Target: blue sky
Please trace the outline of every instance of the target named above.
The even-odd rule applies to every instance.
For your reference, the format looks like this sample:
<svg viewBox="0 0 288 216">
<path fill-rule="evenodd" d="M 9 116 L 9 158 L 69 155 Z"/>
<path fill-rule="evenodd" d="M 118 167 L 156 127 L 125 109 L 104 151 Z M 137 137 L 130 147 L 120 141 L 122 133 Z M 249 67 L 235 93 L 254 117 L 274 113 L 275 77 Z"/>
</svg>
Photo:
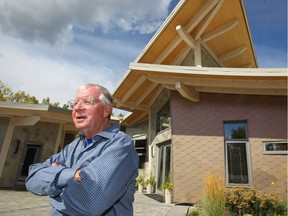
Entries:
<svg viewBox="0 0 288 216">
<path fill-rule="evenodd" d="M 139 54 L 179 0 L 119 0 L 64 0 L 60 1 L 54 0 L 0 0 L 0 80 L 11 87 L 13 91 L 23 90 L 41 100 L 48 97 L 54 102 L 65 103 L 74 97 L 75 92 L 79 85 L 89 82 L 98 83 L 104 85 L 112 92 L 128 69 L 129 63 L 135 60 Z M 245 6 L 259 66 L 268 68 L 279 67 L 287 67 L 287 0 L 244 0 Z"/>
</svg>

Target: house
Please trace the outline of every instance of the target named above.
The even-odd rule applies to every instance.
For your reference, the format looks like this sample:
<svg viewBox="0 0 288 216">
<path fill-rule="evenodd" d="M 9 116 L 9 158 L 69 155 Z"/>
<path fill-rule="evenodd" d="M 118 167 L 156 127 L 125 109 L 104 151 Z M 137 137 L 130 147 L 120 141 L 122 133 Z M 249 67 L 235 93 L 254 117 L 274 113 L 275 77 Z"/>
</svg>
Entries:
<svg viewBox="0 0 288 216">
<path fill-rule="evenodd" d="M 24 188 L 24 182 L 28 174 L 28 169 L 30 164 L 43 161 L 53 154 L 57 152 L 73 140 L 78 132 L 74 126 L 71 116 L 71 110 L 59 108 L 47 105 L 14 103 L 8 102 L 0 102 L 0 188 L 11 188 L 20 189 Z"/>
<path fill-rule="evenodd" d="M 24 183 L 28 173 L 29 166 L 34 163 L 43 162 L 53 154 L 58 152 L 75 139 L 75 137 L 78 133 L 78 131 L 75 127 L 71 116 L 72 112 L 71 110 L 55 107 L 48 105 L 31 104 L 4 102 L 0 102 L 0 188 L 18 189 L 16 190 L 25 189 Z M 119 124 L 119 118 L 112 116 L 109 122 Z"/>
<path fill-rule="evenodd" d="M 258 68 L 257 62 L 244 5 L 243 0 L 181 0 L 134 62 L 130 64 L 129 69 L 112 94 L 115 98 L 114 107 L 132 112 L 129 116 L 122 121 L 122 126 L 126 128 L 126 132 L 134 139 L 135 147 L 139 154 L 139 168 L 146 178 L 152 175 L 156 177 L 157 191 L 161 192 L 161 184 L 171 176 L 173 183 L 173 201 L 177 203 L 197 203 L 201 198 L 203 179 L 210 173 L 216 173 L 224 176 L 227 188 L 241 185 L 248 186 L 253 186 L 258 190 L 264 192 L 276 191 L 283 199 L 287 194 L 287 68 Z"/>
</svg>

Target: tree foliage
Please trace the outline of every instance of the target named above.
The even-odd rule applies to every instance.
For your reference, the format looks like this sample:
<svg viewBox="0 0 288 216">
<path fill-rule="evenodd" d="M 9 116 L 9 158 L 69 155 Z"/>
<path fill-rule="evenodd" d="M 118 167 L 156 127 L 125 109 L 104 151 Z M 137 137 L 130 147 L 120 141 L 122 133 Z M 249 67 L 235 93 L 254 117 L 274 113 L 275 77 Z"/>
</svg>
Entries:
<svg viewBox="0 0 288 216">
<path fill-rule="evenodd" d="M 24 91 L 13 92 L 10 87 L 6 84 L 4 84 L 0 79 L 0 101 L 4 101 L 11 102 L 19 103 L 36 104 L 41 104 L 50 105 L 55 107 L 59 107 L 60 103 L 58 102 L 53 103 L 51 102 L 49 97 L 43 98 L 42 103 L 39 103 L 39 100 L 34 96 L 32 96 Z M 63 105 L 63 109 L 64 108 L 68 106 Z"/>
</svg>

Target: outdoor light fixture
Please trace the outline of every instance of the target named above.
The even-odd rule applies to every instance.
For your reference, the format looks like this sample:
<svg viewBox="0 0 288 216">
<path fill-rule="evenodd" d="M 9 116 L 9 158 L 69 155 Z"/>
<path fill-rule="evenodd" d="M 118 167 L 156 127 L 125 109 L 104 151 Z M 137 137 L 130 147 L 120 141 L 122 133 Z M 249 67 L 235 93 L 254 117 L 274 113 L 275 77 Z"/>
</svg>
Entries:
<svg viewBox="0 0 288 216">
<path fill-rule="evenodd" d="M 19 138 L 18 140 L 17 138 L 15 141 L 14 139 L 13 150 L 13 154 L 17 154 L 19 148 L 20 142 Z"/>
</svg>

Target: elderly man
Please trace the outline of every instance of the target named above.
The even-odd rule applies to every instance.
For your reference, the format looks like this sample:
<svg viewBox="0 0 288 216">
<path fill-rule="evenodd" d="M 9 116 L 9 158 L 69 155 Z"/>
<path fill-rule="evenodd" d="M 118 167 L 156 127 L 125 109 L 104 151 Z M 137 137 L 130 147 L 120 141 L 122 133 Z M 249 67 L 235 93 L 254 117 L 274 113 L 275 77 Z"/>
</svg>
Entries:
<svg viewBox="0 0 288 216">
<path fill-rule="evenodd" d="M 51 215 L 114 215 L 121 215 L 126 216 L 133 215 L 133 208 L 135 179 L 138 175 L 138 157 L 131 139 L 126 134 L 119 130 L 119 125 L 110 125 L 109 121 L 112 110 L 112 98 L 107 89 L 97 84 L 87 84 L 80 87 L 76 93 L 75 99 L 69 102 L 69 107 L 73 108 L 72 117 L 76 128 L 80 131 L 80 135 L 76 139 L 57 154 L 52 156 L 43 163 L 32 164 L 29 169 L 29 175 L 26 180 L 26 186 L 28 190 L 37 195 L 48 195 L 52 206 Z"/>
</svg>

